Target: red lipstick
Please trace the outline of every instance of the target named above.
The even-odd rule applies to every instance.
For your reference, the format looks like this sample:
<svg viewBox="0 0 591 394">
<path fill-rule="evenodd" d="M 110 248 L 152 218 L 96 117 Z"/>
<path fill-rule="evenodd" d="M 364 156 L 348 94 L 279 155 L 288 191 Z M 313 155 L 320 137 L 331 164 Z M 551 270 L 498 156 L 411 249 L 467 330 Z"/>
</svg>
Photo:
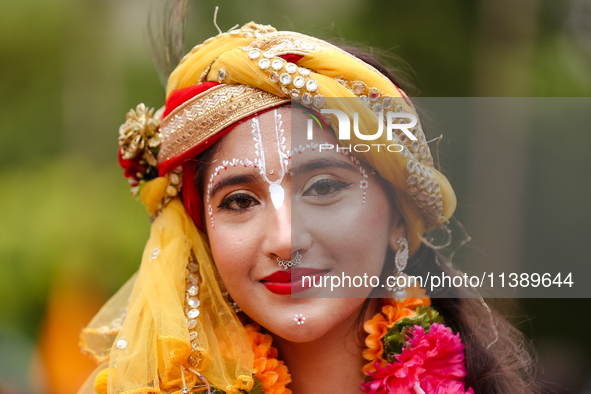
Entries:
<svg viewBox="0 0 591 394">
<path fill-rule="evenodd" d="M 295 274 L 291 271 L 280 270 L 262 279 L 261 282 L 268 290 L 275 294 L 283 295 L 294 294 L 304 291 L 312 286 L 306 280 L 306 285 L 302 287 L 302 276 L 309 276 L 312 282 L 317 281 L 329 271 L 327 270 L 323 270 L 304 268 L 295 268 Z"/>
</svg>

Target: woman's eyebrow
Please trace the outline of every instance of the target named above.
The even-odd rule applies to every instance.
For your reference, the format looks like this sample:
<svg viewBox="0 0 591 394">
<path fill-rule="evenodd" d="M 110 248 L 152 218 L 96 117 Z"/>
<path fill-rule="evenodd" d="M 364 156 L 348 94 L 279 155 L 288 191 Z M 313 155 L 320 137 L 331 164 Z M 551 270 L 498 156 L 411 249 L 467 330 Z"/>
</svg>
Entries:
<svg viewBox="0 0 591 394">
<path fill-rule="evenodd" d="M 340 160 L 333 158 L 320 158 L 311 160 L 292 167 L 291 175 L 296 176 L 302 173 L 305 173 L 324 168 L 333 167 L 344 169 L 350 171 L 359 171 L 353 165 L 345 161 Z"/>
<path fill-rule="evenodd" d="M 238 174 L 240 175 L 235 175 L 227 177 L 223 177 L 221 181 L 218 182 L 213 186 L 210 197 L 213 197 L 218 191 L 227 186 L 230 186 L 240 184 L 252 183 L 256 182 L 257 177 L 253 174 Z"/>
</svg>

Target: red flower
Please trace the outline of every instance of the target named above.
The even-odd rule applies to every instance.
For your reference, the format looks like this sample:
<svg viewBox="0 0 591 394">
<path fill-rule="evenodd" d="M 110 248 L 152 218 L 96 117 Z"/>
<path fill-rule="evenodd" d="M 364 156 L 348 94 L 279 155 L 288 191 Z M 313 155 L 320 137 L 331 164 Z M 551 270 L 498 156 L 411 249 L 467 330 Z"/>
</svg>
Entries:
<svg viewBox="0 0 591 394">
<path fill-rule="evenodd" d="M 136 187 L 141 179 L 138 174 L 144 175 L 148 168 L 140 164 L 140 160 L 142 160 L 141 156 L 136 157 L 136 158 L 131 160 L 127 160 L 123 159 L 121 148 L 118 151 L 118 155 L 119 165 L 125 170 L 124 174 L 126 178 L 131 178 L 137 183 L 131 185 Z"/>
</svg>

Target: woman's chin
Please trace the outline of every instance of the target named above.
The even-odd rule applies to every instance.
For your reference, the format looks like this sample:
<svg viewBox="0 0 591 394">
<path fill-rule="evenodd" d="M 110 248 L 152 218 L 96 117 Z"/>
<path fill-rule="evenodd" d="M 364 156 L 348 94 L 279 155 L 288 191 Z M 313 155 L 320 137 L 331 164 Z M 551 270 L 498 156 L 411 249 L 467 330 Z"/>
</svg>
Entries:
<svg viewBox="0 0 591 394">
<path fill-rule="evenodd" d="M 335 330 L 342 328 L 346 321 L 356 321 L 356 315 L 364 299 L 307 299 L 304 303 L 300 302 L 296 305 L 284 306 L 277 309 L 277 314 L 264 313 L 260 316 L 253 316 L 253 320 L 277 336 L 289 341 L 298 343 L 315 341 Z"/>
<path fill-rule="evenodd" d="M 311 342 L 321 338 L 328 330 L 323 327 L 318 327 L 318 325 L 310 324 L 306 324 L 296 327 L 289 325 L 281 325 L 274 327 L 274 330 L 269 329 L 274 335 L 290 342 L 300 343 Z"/>
</svg>

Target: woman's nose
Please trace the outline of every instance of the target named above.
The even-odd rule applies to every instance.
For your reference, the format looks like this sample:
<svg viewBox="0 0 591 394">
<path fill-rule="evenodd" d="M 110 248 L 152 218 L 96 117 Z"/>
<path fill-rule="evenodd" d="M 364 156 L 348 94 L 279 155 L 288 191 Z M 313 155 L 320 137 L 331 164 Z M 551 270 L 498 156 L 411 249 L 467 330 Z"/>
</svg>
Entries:
<svg viewBox="0 0 591 394">
<path fill-rule="evenodd" d="M 289 261 L 298 250 L 301 254 L 310 248 L 311 244 L 311 239 L 303 227 L 299 215 L 291 209 L 292 205 L 288 198 L 286 202 L 281 208 L 275 209 L 271 205 L 267 223 L 262 230 L 266 232 L 265 241 L 263 247 L 263 251 L 266 255 L 274 258 L 279 257 Z"/>
</svg>

